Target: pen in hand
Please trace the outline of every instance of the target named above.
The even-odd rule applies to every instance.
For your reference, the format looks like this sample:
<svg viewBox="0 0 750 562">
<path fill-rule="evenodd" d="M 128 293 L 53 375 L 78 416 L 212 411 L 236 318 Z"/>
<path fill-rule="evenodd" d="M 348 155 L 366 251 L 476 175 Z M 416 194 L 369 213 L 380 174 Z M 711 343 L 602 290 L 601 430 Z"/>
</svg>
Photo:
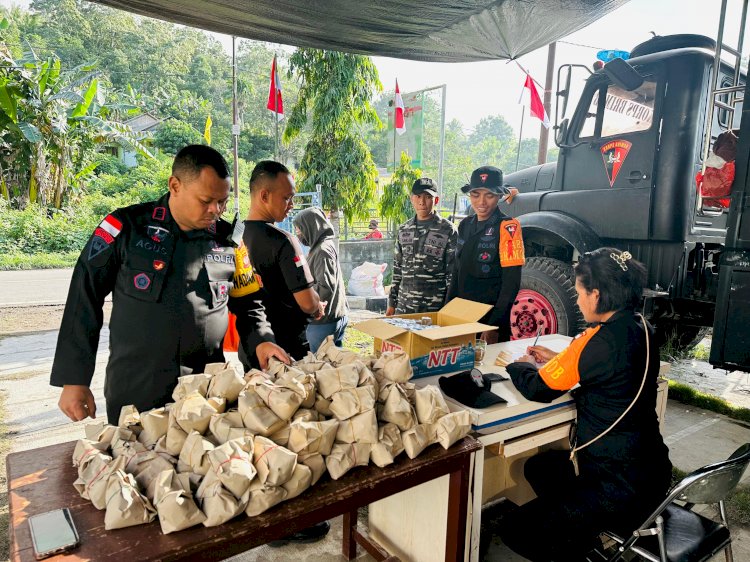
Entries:
<svg viewBox="0 0 750 562">
<path fill-rule="evenodd" d="M 539 338 L 542 333 L 543 329 L 544 328 L 540 327 L 537 332 L 536 337 L 533 344 L 532 343 L 532 347 L 536 346 Z"/>
</svg>

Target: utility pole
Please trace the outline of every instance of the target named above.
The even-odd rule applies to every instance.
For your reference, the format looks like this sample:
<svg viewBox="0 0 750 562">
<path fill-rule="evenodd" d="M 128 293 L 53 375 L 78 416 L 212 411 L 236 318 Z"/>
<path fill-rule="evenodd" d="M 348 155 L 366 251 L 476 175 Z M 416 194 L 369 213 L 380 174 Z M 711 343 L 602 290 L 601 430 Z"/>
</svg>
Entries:
<svg viewBox="0 0 750 562">
<path fill-rule="evenodd" d="M 232 125 L 233 149 L 233 177 L 234 199 L 234 207 L 236 216 L 239 216 L 239 190 L 238 185 L 239 177 L 238 154 L 238 141 L 240 132 L 240 128 L 238 118 L 237 93 L 236 58 L 236 52 L 235 47 L 236 37 L 232 35 L 232 88 L 233 92 L 232 101 L 233 120 Z"/>
<path fill-rule="evenodd" d="M 553 79 L 555 62 L 556 48 L 556 41 L 548 45 L 548 58 L 543 103 L 547 115 L 551 117 L 551 93 L 553 85 Z M 540 134 L 538 158 L 538 164 L 546 164 L 548 148 L 549 130 L 542 124 L 540 127 Z"/>
</svg>

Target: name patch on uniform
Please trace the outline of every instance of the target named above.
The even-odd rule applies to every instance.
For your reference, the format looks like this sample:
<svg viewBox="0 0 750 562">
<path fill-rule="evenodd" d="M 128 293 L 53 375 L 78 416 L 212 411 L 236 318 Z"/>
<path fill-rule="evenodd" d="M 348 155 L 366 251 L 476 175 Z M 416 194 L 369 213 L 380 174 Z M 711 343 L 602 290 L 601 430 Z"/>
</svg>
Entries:
<svg viewBox="0 0 750 562">
<path fill-rule="evenodd" d="M 134 286 L 139 290 L 144 291 L 148 289 L 151 283 L 151 278 L 145 273 L 139 273 L 133 278 Z"/>
<path fill-rule="evenodd" d="M 136 247 L 145 249 L 152 252 L 161 254 L 165 255 L 168 253 L 166 248 L 150 241 L 141 239 L 136 242 Z"/>
<path fill-rule="evenodd" d="M 205 261 L 208 262 L 222 263 L 233 264 L 235 263 L 233 255 L 225 254 L 220 254 L 205 254 Z"/>
<path fill-rule="evenodd" d="M 154 242 L 161 243 L 169 236 L 170 232 L 166 229 L 162 227 L 158 226 L 148 226 L 147 231 L 149 236 Z"/>
</svg>

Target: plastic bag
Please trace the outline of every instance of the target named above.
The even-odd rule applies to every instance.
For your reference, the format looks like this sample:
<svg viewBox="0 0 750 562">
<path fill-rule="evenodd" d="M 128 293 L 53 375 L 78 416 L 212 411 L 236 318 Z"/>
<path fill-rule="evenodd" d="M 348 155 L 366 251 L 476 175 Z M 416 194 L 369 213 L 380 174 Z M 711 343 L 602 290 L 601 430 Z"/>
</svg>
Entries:
<svg viewBox="0 0 750 562">
<path fill-rule="evenodd" d="M 704 173 L 698 172 L 696 175 L 696 181 L 699 192 L 704 201 L 704 206 L 723 208 L 729 208 L 731 199 L 727 196 L 731 195 L 732 187 L 735 175 L 735 162 L 731 161 L 725 163 L 721 168 L 707 167 Z"/>
<path fill-rule="evenodd" d="M 364 262 L 363 264 L 354 268 L 351 275 L 348 285 L 348 293 L 354 296 L 385 296 L 385 291 L 383 285 L 383 274 L 387 267 L 387 263 L 377 264 L 369 262 Z"/>
</svg>

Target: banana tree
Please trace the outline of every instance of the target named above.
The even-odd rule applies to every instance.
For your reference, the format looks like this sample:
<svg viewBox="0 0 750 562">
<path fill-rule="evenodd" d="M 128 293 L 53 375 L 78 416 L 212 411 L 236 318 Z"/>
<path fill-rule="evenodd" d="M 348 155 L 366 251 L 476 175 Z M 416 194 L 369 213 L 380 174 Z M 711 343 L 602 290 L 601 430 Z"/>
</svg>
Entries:
<svg viewBox="0 0 750 562">
<path fill-rule="evenodd" d="M 80 188 L 85 178 L 80 172 L 86 169 L 96 151 L 96 145 L 103 142 L 118 142 L 131 146 L 146 156 L 152 156 L 127 126 L 107 119 L 104 90 L 93 65 L 82 65 L 70 70 L 63 70 L 59 59 L 53 57 L 41 61 L 29 47 L 21 60 L 15 60 L 5 46 L 0 43 L 0 173 L 8 196 L 21 208 L 33 201 L 44 206 L 51 204 L 60 209 L 68 193 Z"/>
</svg>

